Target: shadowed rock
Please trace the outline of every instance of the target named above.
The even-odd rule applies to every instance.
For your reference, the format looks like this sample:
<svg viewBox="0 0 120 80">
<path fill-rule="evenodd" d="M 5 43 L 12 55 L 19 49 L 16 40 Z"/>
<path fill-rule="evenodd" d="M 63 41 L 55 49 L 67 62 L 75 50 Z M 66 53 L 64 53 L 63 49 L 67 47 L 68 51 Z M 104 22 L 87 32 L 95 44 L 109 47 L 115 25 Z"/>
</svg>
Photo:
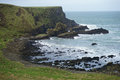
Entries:
<svg viewBox="0 0 120 80">
<path fill-rule="evenodd" d="M 101 33 L 105 34 L 109 33 L 109 31 L 105 29 L 101 28 L 97 29 L 95 29 L 87 31 L 79 31 L 79 34 L 101 34 Z"/>
<path fill-rule="evenodd" d="M 92 46 L 97 45 L 97 43 L 93 43 L 91 44 Z"/>
</svg>

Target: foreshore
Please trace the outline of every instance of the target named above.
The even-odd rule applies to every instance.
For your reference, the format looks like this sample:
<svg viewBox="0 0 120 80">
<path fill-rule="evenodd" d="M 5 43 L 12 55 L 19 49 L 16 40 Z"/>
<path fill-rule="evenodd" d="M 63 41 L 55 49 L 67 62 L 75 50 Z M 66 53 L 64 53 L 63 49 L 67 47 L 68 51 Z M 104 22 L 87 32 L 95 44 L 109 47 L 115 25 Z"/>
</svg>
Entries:
<svg viewBox="0 0 120 80">
<path fill-rule="evenodd" d="M 27 44 L 29 40 L 29 38 L 23 37 L 22 38 L 16 39 L 13 41 L 7 44 L 7 48 L 4 48 L 3 50 L 4 56 L 8 59 L 12 61 L 20 62 L 20 63 L 24 64 L 25 67 L 53 67 L 51 66 L 45 65 L 33 63 L 28 60 L 24 59 L 28 56 L 24 57 L 23 56 L 23 51 L 20 51 L 24 49 L 26 51 L 24 48 L 25 48 L 25 44 Z M 64 69 L 66 68 L 62 69 L 65 70 L 69 71 L 73 73 L 95 73 L 93 72 L 79 71 L 78 70 L 66 69 L 68 68 Z M 61 69 L 59 67 L 55 67 L 53 68 L 58 68 Z"/>
<path fill-rule="evenodd" d="M 53 67 L 52 63 L 42 63 L 42 64 L 35 62 L 31 62 L 31 58 L 30 60 L 29 56 L 35 56 L 39 54 L 40 56 L 40 52 L 36 53 L 34 53 L 32 52 L 36 49 L 37 50 L 38 48 L 34 46 L 32 46 L 32 43 L 35 42 L 28 39 L 30 38 L 21 37 L 23 38 L 16 39 L 12 42 L 10 42 L 7 46 L 7 48 L 3 49 L 4 55 L 4 56 L 10 60 L 19 62 L 23 63 L 26 67 L 50 67 L 59 68 L 70 71 L 76 73 L 82 73 L 80 72 L 86 73 L 86 71 L 83 69 L 77 69 L 73 67 L 65 67 L 57 66 L 58 65 L 56 64 L 60 64 L 58 63 L 63 61 L 56 61 L 55 64 L 57 65 L 54 65 Z M 106 69 L 108 65 L 108 67 L 113 66 L 111 67 L 116 66 L 114 67 L 119 66 L 119 64 L 113 65 L 115 64 L 109 63 L 109 64 L 105 66 L 102 68 L 100 68 L 88 71 L 87 72 L 99 72 L 97 73 L 104 71 L 104 73 L 119 75 L 119 71 L 117 72 L 112 72 L 114 71 L 116 70 L 107 71 Z M 66 60 L 68 61 L 63 60 L 65 64 L 66 63 L 68 62 L 70 63 L 65 65 L 70 65 L 70 66 L 74 65 L 74 64 L 79 62 L 82 61 L 86 61 L 95 59 L 98 60 L 98 57 L 91 58 L 83 57 L 85 58 L 74 60 Z M 38 61 L 40 60 L 39 58 Z M 87 53 L 86 51 L 85 53 Z M 86 65 L 87 67 L 87 64 Z"/>
</svg>

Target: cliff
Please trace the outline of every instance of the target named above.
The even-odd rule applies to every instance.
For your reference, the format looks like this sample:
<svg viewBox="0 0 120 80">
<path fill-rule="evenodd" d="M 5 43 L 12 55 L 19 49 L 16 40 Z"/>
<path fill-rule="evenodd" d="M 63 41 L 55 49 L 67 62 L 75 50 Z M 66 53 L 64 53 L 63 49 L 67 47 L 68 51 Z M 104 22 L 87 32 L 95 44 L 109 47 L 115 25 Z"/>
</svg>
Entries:
<svg viewBox="0 0 120 80">
<path fill-rule="evenodd" d="M 0 28 L 4 28 L 12 31 L 23 32 L 21 33 L 28 32 L 32 32 L 30 31 L 41 33 L 45 33 L 48 28 L 54 28 L 57 22 L 61 22 L 67 25 L 67 27 L 72 27 L 77 25 L 77 23 L 76 23 L 72 20 L 70 20 L 66 18 L 64 13 L 61 7 L 20 7 L 12 5 L 4 4 L 0 4 Z M 33 31 L 34 30 L 36 31 Z"/>
<path fill-rule="evenodd" d="M 35 23 L 36 26 L 39 27 L 43 25 L 45 25 L 49 27 L 54 27 L 58 21 L 59 22 L 60 22 L 67 25 L 68 27 L 72 27 L 78 25 L 72 20 L 70 20 L 66 18 L 65 14 L 62 9 L 62 7 L 58 7 L 60 6 L 56 7 L 24 7 L 24 9 L 25 9 L 34 17 Z"/>
</svg>

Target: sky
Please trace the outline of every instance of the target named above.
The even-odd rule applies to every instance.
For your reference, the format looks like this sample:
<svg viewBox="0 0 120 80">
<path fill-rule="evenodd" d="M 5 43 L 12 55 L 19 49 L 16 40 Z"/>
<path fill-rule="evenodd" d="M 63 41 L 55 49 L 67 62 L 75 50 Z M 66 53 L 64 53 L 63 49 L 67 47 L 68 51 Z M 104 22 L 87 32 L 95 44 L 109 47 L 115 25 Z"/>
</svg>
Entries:
<svg viewBox="0 0 120 80">
<path fill-rule="evenodd" d="M 15 4 L 13 5 L 24 6 L 62 6 L 63 10 L 66 11 L 120 11 L 120 0 L 0 0 L 0 3 Z"/>
</svg>

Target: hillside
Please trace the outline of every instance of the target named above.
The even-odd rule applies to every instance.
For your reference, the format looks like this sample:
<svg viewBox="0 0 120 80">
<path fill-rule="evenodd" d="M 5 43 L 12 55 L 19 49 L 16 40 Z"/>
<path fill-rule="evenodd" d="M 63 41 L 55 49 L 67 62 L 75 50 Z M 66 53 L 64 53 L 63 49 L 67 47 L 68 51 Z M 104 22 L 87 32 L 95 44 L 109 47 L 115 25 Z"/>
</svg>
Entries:
<svg viewBox="0 0 120 80">
<path fill-rule="evenodd" d="M 24 9 L 25 9 L 34 17 L 35 23 L 36 26 L 39 27 L 43 25 L 50 27 L 54 27 L 58 21 L 59 22 L 60 22 L 67 25 L 69 27 L 73 27 L 77 25 L 77 23 L 76 23 L 72 20 L 67 19 L 64 12 L 63 13 L 62 7 L 24 7 Z"/>
<path fill-rule="evenodd" d="M 12 61 L 4 56 L 5 52 L 3 52 L 4 48 L 10 47 L 14 47 L 13 50 L 17 49 L 17 45 L 22 45 L 21 43 L 17 44 L 16 41 L 16 40 L 22 36 L 22 37 L 29 36 L 31 31 L 37 29 L 39 29 L 41 33 L 42 31 L 44 34 L 44 31 L 42 30 L 45 26 L 45 29 L 54 27 L 55 23 L 58 22 L 62 22 L 68 26 L 69 27 L 71 27 L 77 25 L 74 21 L 68 20 L 70 19 L 65 18 L 65 14 L 63 12 L 61 7 L 57 7 L 35 8 L 27 8 L 21 7 L 5 4 L 0 4 L 0 80 L 120 80 L 120 77 L 112 75 L 110 75 L 99 73 L 73 73 L 69 71 L 47 67 L 39 67 L 33 66 L 35 67 L 27 66 L 26 66 L 18 61 Z M 11 43 L 11 45 L 8 45 L 8 43 Z M 13 54 L 15 55 L 19 54 L 17 53 Z M 13 59 L 15 57 L 11 55 Z M 16 44 L 15 46 L 14 44 L 15 42 Z M 42 25 L 42 29 L 41 27 Z M 54 11 L 51 11 L 52 10 Z"/>
<path fill-rule="evenodd" d="M 63 12 L 61 7 L 21 7 L 10 5 L 0 4 L 0 19 L 1 23 L 0 24 L 0 28 L 7 28 L 11 30 L 15 29 L 20 32 L 29 32 L 33 29 L 40 28 L 38 29 L 42 29 L 40 31 L 44 33 L 48 28 L 54 28 L 57 22 L 61 22 L 65 24 L 69 27 L 72 27 L 77 25 L 78 24 L 73 21 L 66 18 L 64 12 Z"/>
</svg>

